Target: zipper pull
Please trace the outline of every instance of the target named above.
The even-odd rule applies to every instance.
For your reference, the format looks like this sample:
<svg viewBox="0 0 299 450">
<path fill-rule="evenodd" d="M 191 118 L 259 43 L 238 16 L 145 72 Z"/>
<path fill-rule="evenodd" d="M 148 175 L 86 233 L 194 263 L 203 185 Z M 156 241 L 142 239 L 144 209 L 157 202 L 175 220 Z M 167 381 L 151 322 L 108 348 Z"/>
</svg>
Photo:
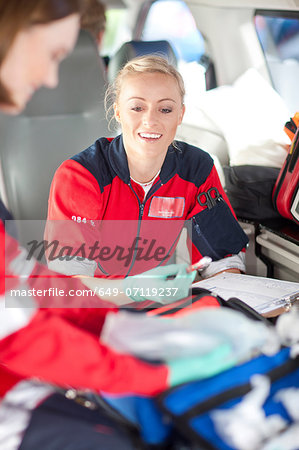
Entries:
<svg viewBox="0 0 299 450">
<path fill-rule="evenodd" d="M 200 236 L 201 232 L 200 228 L 195 218 L 193 216 L 192 219 L 192 220 L 196 231 Z"/>
<path fill-rule="evenodd" d="M 140 206 L 140 212 L 142 218 L 144 210 L 144 205 L 143 202 Z"/>
</svg>

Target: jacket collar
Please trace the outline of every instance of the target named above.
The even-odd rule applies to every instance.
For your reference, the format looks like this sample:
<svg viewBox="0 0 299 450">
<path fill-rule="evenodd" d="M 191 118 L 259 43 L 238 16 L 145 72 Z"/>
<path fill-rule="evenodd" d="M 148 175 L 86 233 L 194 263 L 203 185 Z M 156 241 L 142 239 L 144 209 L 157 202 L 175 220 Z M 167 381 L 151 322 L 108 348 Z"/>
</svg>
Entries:
<svg viewBox="0 0 299 450">
<path fill-rule="evenodd" d="M 119 135 L 110 142 L 109 145 L 108 155 L 109 161 L 113 169 L 120 178 L 128 185 L 130 181 L 130 175 L 128 165 L 127 157 L 123 143 L 122 135 Z M 170 145 L 167 152 L 166 156 L 161 169 L 160 175 L 160 179 L 163 185 L 177 172 L 180 157 L 177 149 Z"/>
</svg>

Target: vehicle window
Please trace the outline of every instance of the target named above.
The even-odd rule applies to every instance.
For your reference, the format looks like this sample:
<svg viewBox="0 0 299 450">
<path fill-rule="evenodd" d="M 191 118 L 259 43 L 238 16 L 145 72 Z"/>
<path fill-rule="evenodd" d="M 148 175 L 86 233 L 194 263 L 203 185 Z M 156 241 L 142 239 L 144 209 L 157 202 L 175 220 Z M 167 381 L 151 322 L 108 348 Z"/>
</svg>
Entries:
<svg viewBox="0 0 299 450">
<path fill-rule="evenodd" d="M 283 16 L 267 12 L 258 12 L 255 16 L 255 26 L 267 63 L 274 87 L 284 100 L 289 108 L 291 113 L 293 113 L 299 110 L 299 92 L 298 88 L 299 70 L 299 13 L 289 13 Z"/>
<path fill-rule="evenodd" d="M 172 45 L 178 61 L 178 67 L 184 79 L 186 87 L 186 91 L 202 90 L 206 90 L 205 74 L 207 65 L 207 60 L 205 57 L 205 43 L 203 37 L 197 27 L 191 12 L 183 0 L 158 0 L 153 2 L 148 12 L 142 31 L 141 39 L 145 41 L 156 40 L 166 40 Z"/>
<path fill-rule="evenodd" d="M 204 52 L 204 40 L 197 28 L 193 17 L 187 5 L 182 0 L 158 0 L 152 4 L 146 19 L 142 34 L 142 40 L 160 40 L 165 39 L 169 41 L 173 47 L 178 59 L 188 62 L 199 61 Z"/>
<path fill-rule="evenodd" d="M 131 33 L 128 24 L 127 14 L 128 14 L 126 9 L 108 9 L 106 12 L 106 28 L 103 41 L 101 48 L 101 55 L 110 56 L 114 54 L 121 46 L 125 42 L 131 40 Z"/>
</svg>

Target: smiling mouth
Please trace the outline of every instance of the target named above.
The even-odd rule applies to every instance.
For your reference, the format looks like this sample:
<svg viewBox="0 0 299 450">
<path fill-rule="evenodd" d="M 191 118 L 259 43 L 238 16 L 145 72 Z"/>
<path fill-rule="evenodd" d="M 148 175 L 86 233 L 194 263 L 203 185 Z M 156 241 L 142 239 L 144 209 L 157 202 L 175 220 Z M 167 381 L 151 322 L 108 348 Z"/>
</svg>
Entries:
<svg viewBox="0 0 299 450">
<path fill-rule="evenodd" d="M 151 141 L 156 141 L 162 137 L 162 134 L 154 133 L 146 133 L 140 132 L 142 133 L 138 133 L 139 137 L 140 137 L 144 140 Z"/>
</svg>

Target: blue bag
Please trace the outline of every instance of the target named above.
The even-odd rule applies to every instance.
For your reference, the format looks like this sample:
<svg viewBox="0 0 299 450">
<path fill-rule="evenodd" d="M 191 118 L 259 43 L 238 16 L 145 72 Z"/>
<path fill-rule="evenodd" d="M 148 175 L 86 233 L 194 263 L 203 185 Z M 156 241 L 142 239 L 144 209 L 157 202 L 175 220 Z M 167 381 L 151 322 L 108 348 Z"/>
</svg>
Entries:
<svg viewBox="0 0 299 450">
<path fill-rule="evenodd" d="M 287 388 L 299 388 L 299 357 L 290 359 L 290 348 L 283 348 L 273 356 L 259 356 L 245 363 L 234 367 L 208 379 L 183 384 L 170 389 L 161 395 L 157 400 L 159 407 L 171 420 L 175 428 L 189 441 L 191 446 L 197 445 L 202 449 L 209 450 L 220 449 L 227 450 L 238 449 L 237 446 L 230 445 L 217 428 L 214 421 L 215 411 L 226 411 L 230 410 L 240 403 L 248 393 L 252 391 L 251 378 L 254 374 L 266 375 L 269 379 L 271 384 L 270 392 L 262 406 L 264 414 L 267 419 L 271 416 L 278 415 L 288 424 L 294 421 L 276 394 Z M 299 403 L 298 405 L 298 418 L 299 416 Z"/>
<path fill-rule="evenodd" d="M 159 407 L 155 402 L 153 397 L 139 396 L 132 395 L 132 396 L 121 395 L 119 396 L 106 394 L 102 394 L 101 401 L 101 406 L 104 407 L 108 415 L 112 415 L 116 421 L 120 421 L 131 428 L 139 438 L 141 443 L 144 445 L 155 446 L 161 446 L 168 444 L 171 439 L 171 435 L 173 431 L 173 427 L 171 421 L 162 412 Z"/>
</svg>

